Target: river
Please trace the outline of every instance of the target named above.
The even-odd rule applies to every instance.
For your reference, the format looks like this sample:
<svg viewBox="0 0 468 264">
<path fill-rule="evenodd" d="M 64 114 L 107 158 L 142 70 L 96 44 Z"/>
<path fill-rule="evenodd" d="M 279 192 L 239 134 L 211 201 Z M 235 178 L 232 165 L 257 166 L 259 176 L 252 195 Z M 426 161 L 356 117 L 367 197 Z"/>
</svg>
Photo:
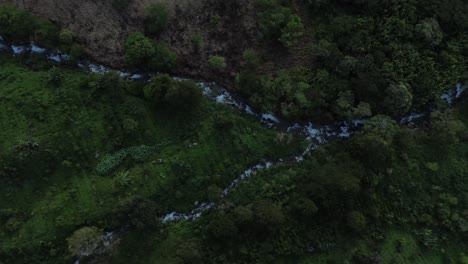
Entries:
<svg viewBox="0 0 468 264">
<path fill-rule="evenodd" d="M 222 86 L 214 82 L 202 81 L 195 79 L 177 76 L 171 76 L 176 80 L 194 80 L 203 90 L 203 95 L 215 102 L 231 106 L 239 111 L 247 114 L 256 117 L 260 123 L 269 128 L 288 133 L 293 133 L 303 135 L 309 143 L 309 146 L 302 152 L 296 155 L 275 161 L 265 160 L 253 166 L 248 168 L 224 189 L 221 198 L 226 196 L 240 183 L 246 180 L 257 171 L 265 170 L 282 163 L 302 162 L 308 154 L 320 145 L 337 138 L 347 138 L 360 129 L 363 125 L 365 120 L 360 119 L 356 120 L 337 122 L 329 125 L 317 125 L 311 122 L 297 123 L 291 123 L 272 113 L 258 113 L 251 108 L 245 101 L 234 93 Z M 37 55 L 60 64 L 66 64 L 70 65 L 69 61 L 70 57 L 66 54 L 53 50 L 41 47 L 32 42 L 30 45 L 16 45 L 6 42 L 0 35 L 0 51 L 8 52 L 14 56 L 20 56 Z M 85 71 L 95 73 L 102 74 L 111 71 L 117 71 L 122 78 L 133 80 L 149 80 L 158 74 L 156 73 L 143 72 L 138 70 L 132 71 L 127 71 L 109 68 L 103 65 L 96 64 L 86 61 L 80 61 L 73 65 Z M 202 213 L 214 208 L 218 205 L 215 201 L 198 202 L 192 211 L 186 213 L 174 212 L 167 213 L 162 219 L 163 223 L 185 220 L 194 220 L 200 217 Z M 459 83 L 455 88 L 448 91 L 440 96 L 448 105 L 451 105 L 464 94 L 466 87 Z M 427 116 L 431 112 L 431 108 L 427 111 L 419 113 L 412 113 L 402 117 L 398 120 L 401 125 L 405 125 L 414 122 Z M 105 238 L 107 245 L 113 244 L 109 241 L 116 237 L 113 232 L 107 232 L 103 237 Z"/>
</svg>

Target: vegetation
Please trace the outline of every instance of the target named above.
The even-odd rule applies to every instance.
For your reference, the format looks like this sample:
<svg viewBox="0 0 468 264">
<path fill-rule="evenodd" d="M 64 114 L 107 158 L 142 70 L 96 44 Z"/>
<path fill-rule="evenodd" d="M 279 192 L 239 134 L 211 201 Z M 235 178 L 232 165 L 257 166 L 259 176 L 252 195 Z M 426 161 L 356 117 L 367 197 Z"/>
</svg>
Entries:
<svg viewBox="0 0 468 264">
<path fill-rule="evenodd" d="M 167 8 L 165 4 L 161 3 L 156 3 L 147 8 L 145 12 L 146 14 L 146 28 L 149 34 L 151 34 L 156 35 L 160 33 L 164 30 L 168 23 L 169 17 L 169 13 Z"/>
<path fill-rule="evenodd" d="M 461 0 L 449 1 L 433 0 L 430 5 L 423 1 L 304 1 L 309 8 L 307 18 L 309 24 L 305 24 L 286 1 L 268 0 L 257 0 L 258 15 L 257 22 L 263 41 L 274 44 L 277 40 L 290 50 L 299 49 L 311 54 L 313 61 L 302 63 L 300 68 L 287 68 L 274 73 L 266 74 L 260 68 L 254 73 L 250 67 L 239 73 L 237 80 L 237 87 L 257 109 L 273 111 L 292 119 L 313 119 L 321 121 L 349 119 L 362 116 L 360 109 L 366 105 L 366 113 L 383 114 L 394 116 L 416 111 L 436 102 L 441 93 L 451 88 L 457 82 L 466 79 L 463 74 L 468 71 L 466 60 L 467 56 L 467 6 Z M 314 41 L 306 46 L 298 40 L 307 33 Z M 273 49 L 264 53 L 274 53 Z"/>
<path fill-rule="evenodd" d="M 374 263 L 459 264 L 468 262 L 468 132 L 468 98 L 462 97 L 451 108 L 441 101 L 440 95 L 459 82 L 468 83 L 468 8 L 463 1 L 306 0 L 302 1 L 255 0 L 259 45 L 228 57 L 213 56 L 201 58 L 217 76 L 239 63 L 241 69 L 235 80 L 236 89 L 260 112 L 273 112 L 292 120 L 318 120 L 325 123 L 340 120 L 363 119 L 363 125 L 349 138 L 332 139 L 305 155 L 300 163 L 291 159 L 312 143 L 299 135 L 262 126 L 255 117 L 206 99 L 195 81 L 175 79 L 166 73 L 177 69 L 177 56 L 157 37 L 168 27 L 169 11 L 163 4 L 151 5 L 146 12 L 146 35 L 137 31 L 126 39 L 126 57 L 130 66 L 155 73 L 149 81 L 131 81 L 112 71 L 103 74 L 87 73 L 65 64 L 44 60 L 37 54 L 12 56 L 0 49 L 0 263 L 72 263 L 78 259 L 83 263 L 166 263 L 171 264 L 196 263 Z M 58 28 L 54 23 L 36 18 L 7 4 L 0 4 L 0 35 L 16 43 L 35 42 L 70 53 L 76 60 L 84 55 L 72 31 Z M 264 170 L 251 169 L 251 174 L 228 192 L 223 191 L 250 167 L 268 160 L 283 162 Z M 430 109 L 428 116 L 405 126 L 397 121 L 409 112 Z M 214 206 L 200 213 L 199 218 L 163 221 L 180 215 L 169 212 L 189 213 L 195 208 L 205 208 L 211 201 Z M 198 55 L 214 54 L 201 49 L 207 36 L 198 34 L 187 38 L 195 47 Z M 222 30 L 224 17 L 211 13 L 208 23 Z M 272 62 L 270 57 L 283 54 L 299 60 L 292 62 Z M 130 1 L 111 1 L 118 12 L 125 11 Z"/>
<path fill-rule="evenodd" d="M 226 63 L 225 58 L 220 56 L 211 56 L 208 61 L 210 66 L 212 70 L 216 71 L 221 72 L 225 70 L 227 66 Z"/>
<path fill-rule="evenodd" d="M 151 41 L 148 37 L 145 37 L 142 33 L 138 32 L 130 35 L 127 40 L 126 45 L 126 50 L 127 60 L 130 64 L 154 71 L 160 71 L 169 72 L 175 67 L 176 61 L 176 55 L 167 48 L 164 44 Z"/>
</svg>

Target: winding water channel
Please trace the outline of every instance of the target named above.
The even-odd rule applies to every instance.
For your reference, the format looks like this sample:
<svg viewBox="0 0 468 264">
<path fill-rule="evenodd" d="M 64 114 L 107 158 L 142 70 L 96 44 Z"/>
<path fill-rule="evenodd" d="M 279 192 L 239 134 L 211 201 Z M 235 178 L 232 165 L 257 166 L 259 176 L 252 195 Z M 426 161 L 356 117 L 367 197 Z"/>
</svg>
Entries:
<svg viewBox="0 0 468 264">
<path fill-rule="evenodd" d="M 228 195 L 232 189 L 258 171 L 265 170 L 282 163 L 300 162 L 304 160 L 305 156 L 320 145 L 337 138 L 348 138 L 362 127 L 364 120 L 343 121 L 328 125 L 317 125 L 311 122 L 300 123 L 290 123 L 271 113 L 258 113 L 251 108 L 247 103 L 238 96 L 224 87 L 214 82 L 199 81 L 195 79 L 173 76 L 174 80 L 193 80 L 203 89 L 203 93 L 206 97 L 215 102 L 231 106 L 239 111 L 255 117 L 264 125 L 269 128 L 288 133 L 293 133 L 303 135 L 310 144 L 302 153 L 287 158 L 274 161 L 265 160 L 245 170 L 240 176 L 230 183 L 223 191 L 222 198 Z M 69 56 L 60 52 L 44 48 L 32 43 L 30 45 L 22 46 L 11 44 L 7 42 L 0 36 L 0 51 L 4 51 L 16 56 L 23 56 L 34 55 L 41 56 L 48 60 L 60 63 L 71 65 Z M 148 80 L 158 74 L 138 71 L 131 72 L 113 69 L 105 66 L 83 61 L 74 65 L 88 72 L 102 74 L 113 70 L 118 72 L 122 78 L 133 80 Z M 217 203 L 208 201 L 208 202 L 197 203 L 194 209 L 188 213 L 170 212 L 162 218 L 163 223 L 185 220 L 193 220 L 198 218 L 206 211 L 216 207 Z M 466 87 L 461 84 L 457 84 L 455 88 L 440 96 L 448 105 L 452 105 L 464 92 Z M 397 120 L 403 125 L 414 122 L 430 114 L 431 110 L 420 113 L 412 113 Z M 113 232 L 109 232 L 104 235 L 108 245 L 113 236 Z"/>
</svg>

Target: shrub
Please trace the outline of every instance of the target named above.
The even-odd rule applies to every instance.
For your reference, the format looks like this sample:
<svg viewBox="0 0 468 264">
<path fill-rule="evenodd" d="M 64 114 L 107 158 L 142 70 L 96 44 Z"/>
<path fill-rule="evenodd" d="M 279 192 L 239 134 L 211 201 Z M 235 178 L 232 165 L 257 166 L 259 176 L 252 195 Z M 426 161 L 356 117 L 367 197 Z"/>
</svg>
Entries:
<svg viewBox="0 0 468 264">
<path fill-rule="evenodd" d="M 212 70 L 218 71 L 220 72 L 225 70 L 227 66 L 226 63 L 225 58 L 220 56 L 211 56 L 209 59 L 209 65 Z"/>
<path fill-rule="evenodd" d="M 126 44 L 126 53 L 127 61 L 131 64 L 138 66 L 145 66 L 149 60 L 155 53 L 155 49 L 151 40 L 147 38 L 140 32 L 136 32 L 131 34 L 128 38 Z"/>
<path fill-rule="evenodd" d="M 37 27 L 34 33 L 34 40 L 42 45 L 49 47 L 54 47 L 58 45 L 59 41 L 59 30 L 57 26 L 53 23 L 47 20 L 44 20 L 40 19 L 37 23 Z"/>
<path fill-rule="evenodd" d="M 175 53 L 173 52 L 163 43 L 158 42 L 153 45 L 154 49 L 154 52 L 150 60 L 148 65 L 149 69 L 153 71 L 168 72 L 172 71 L 175 68 L 176 64 L 177 57 Z"/>
<path fill-rule="evenodd" d="M 143 90 L 145 98 L 151 100 L 152 100 L 156 103 L 162 103 L 167 92 L 174 83 L 174 81 L 169 75 L 165 74 L 161 74 L 154 78 L 152 80 L 149 84 L 145 86 Z"/>
<path fill-rule="evenodd" d="M 383 104 L 386 108 L 389 113 L 395 116 L 400 116 L 408 112 L 412 104 L 413 96 L 408 85 L 400 83 L 401 84 L 393 84 L 389 86 L 386 90 L 387 96 L 384 101 Z"/>
<path fill-rule="evenodd" d="M 155 151 L 155 147 L 154 147 L 143 145 L 139 146 L 130 147 L 127 151 L 130 157 L 136 162 L 143 162 L 147 160 L 151 154 Z"/>
<path fill-rule="evenodd" d="M 282 6 L 279 0 L 257 0 L 256 5 L 260 11 L 258 13 L 258 24 L 261 34 L 264 39 L 273 40 L 278 40 L 281 36 L 281 31 L 286 25 L 290 19 L 291 13 L 292 13 L 290 9 Z"/>
<path fill-rule="evenodd" d="M 260 64 L 260 59 L 256 51 L 251 49 L 248 49 L 243 52 L 243 57 L 242 66 L 248 69 L 256 69 Z"/>
<path fill-rule="evenodd" d="M 157 148 L 149 146 L 142 145 L 140 146 L 136 146 L 125 149 L 120 150 L 114 154 L 105 156 L 99 163 L 96 168 L 97 173 L 100 175 L 107 175 L 114 171 L 118 166 L 124 162 L 127 157 L 131 158 L 136 162 L 143 162 L 148 159 L 148 158 Z"/>
<path fill-rule="evenodd" d="M 416 25 L 415 30 L 419 37 L 424 41 L 429 44 L 433 46 L 435 46 L 439 45 L 443 38 L 443 32 L 437 20 L 433 18 L 429 18 L 421 21 Z"/>
<path fill-rule="evenodd" d="M 181 81 L 179 82 L 175 82 L 175 85 L 172 85 L 165 96 L 165 101 L 171 106 L 176 109 L 188 110 L 197 107 L 200 103 L 202 99 L 202 90 L 197 84 L 192 81 Z"/>
<path fill-rule="evenodd" d="M 281 31 L 281 36 L 279 40 L 285 47 L 290 48 L 291 48 L 296 45 L 298 40 L 304 33 L 304 27 L 301 19 L 299 16 L 293 15 L 290 19 L 288 23 L 286 25 Z"/>
<path fill-rule="evenodd" d="M 61 29 L 59 36 L 60 43 L 67 46 L 72 44 L 73 42 L 73 34 L 70 30 L 66 29 L 62 30 Z"/>
<path fill-rule="evenodd" d="M 124 161 L 128 153 L 124 150 L 122 150 L 112 155 L 109 155 L 103 158 L 99 163 L 96 168 L 97 173 L 100 175 L 105 175 L 109 174 L 118 166 Z"/>
<path fill-rule="evenodd" d="M 213 26 L 217 26 L 219 25 L 221 21 L 221 17 L 218 15 L 213 15 L 212 17 L 211 15 L 210 22 Z"/>
<path fill-rule="evenodd" d="M 360 212 L 356 211 L 353 211 L 349 213 L 347 217 L 347 223 L 349 227 L 355 231 L 362 231 L 366 228 L 367 222 L 367 221 L 364 215 Z"/>
<path fill-rule="evenodd" d="M 68 244 L 68 248 L 71 253 L 76 256 L 89 256 L 94 254 L 98 251 L 104 247 L 103 241 L 103 231 L 95 227 L 84 227 L 74 232 L 72 236 L 67 239 Z"/>
<path fill-rule="evenodd" d="M 47 79 L 48 83 L 58 86 L 61 85 L 62 81 L 64 77 L 62 72 L 59 68 L 55 67 L 52 67 L 48 72 Z"/>
<path fill-rule="evenodd" d="M 160 3 L 156 3 L 147 8 L 145 11 L 146 16 L 145 23 L 147 31 L 151 34 L 158 34 L 167 26 L 169 18 L 169 13 L 167 8 L 165 4 Z"/>
<path fill-rule="evenodd" d="M 203 44 L 203 39 L 201 35 L 199 34 L 195 34 L 197 35 L 193 36 L 192 41 L 193 44 L 197 50 L 201 48 L 202 47 L 204 43 Z"/>
<path fill-rule="evenodd" d="M 0 4 L 0 34 L 16 41 L 24 42 L 28 41 L 30 37 L 34 31 L 36 25 L 36 21 L 29 12 L 19 10 L 11 4 Z"/>
<path fill-rule="evenodd" d="M 76 43 L 75 43 L 71 45 L 69 52 L 70 56 L 74 59 L 76 60 L 81 59 L 84 53 L 82 46 Z"/>
</svg>

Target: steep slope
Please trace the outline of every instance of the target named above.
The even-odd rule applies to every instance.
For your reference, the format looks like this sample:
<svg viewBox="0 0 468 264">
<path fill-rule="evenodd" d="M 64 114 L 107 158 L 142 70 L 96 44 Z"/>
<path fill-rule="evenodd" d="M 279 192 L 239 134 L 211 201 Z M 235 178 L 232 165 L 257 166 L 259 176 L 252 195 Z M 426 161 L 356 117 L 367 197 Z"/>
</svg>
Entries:
<svg viewBox="0 0 468 264">
<path fill-rule="evenodd" d="M 226 1 L 206 0 L 170 0 L 130 0 L 127 7 L 120 11 L 115 10 L 112 0 L 95 1 L 89 0 L 80 1 L 68 0 L 0 0 L 0 3 L 11 2 L 19 7 L 30 11 L 37 16 L 52 20 L 64 28 L 70 29 L 85 48 L 87 53 L 100 62 L 117 66 L 123 65 L 125 57 L 124 52 L 125 40 L 130 33 L 137 31 L 143 31 L 144 13 L 145 8 L 154 3 L 163 2 L 170 8 L 170 19 L 168 28 L 159 36 L 160 40 L 167 42 L 170 46 L 179 56 L 180 73 L 204 76 L 210 75 L 207 65 L 207 58 L 211 55 L 219 55 L 227 57 L 228 65 L 235 64 L 243 50 L 252 44 L 255 37 L 255 12 L 252 0 L 230 0 Z M 195 37 L 198 41 L 199 45 L 194 44 Z"/>
</svg>

